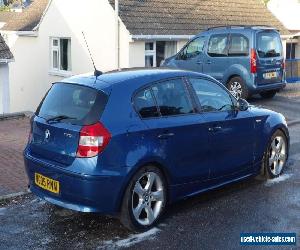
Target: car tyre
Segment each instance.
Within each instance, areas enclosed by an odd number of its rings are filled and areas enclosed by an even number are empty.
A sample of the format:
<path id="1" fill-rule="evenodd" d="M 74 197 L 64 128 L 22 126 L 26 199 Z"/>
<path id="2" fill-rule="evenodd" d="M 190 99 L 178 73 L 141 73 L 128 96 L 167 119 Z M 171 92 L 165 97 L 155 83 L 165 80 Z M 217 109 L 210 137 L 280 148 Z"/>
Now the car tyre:
<path id="1" fill-rule="evenodd" d="M 264 154 L 261 173 L 266 179 L 271 179 L 276 178 L 282 174 L 288 158 L 288 144 L 286 135 L 280 130 L 277 130 L 272 136 L 270 141 Z"/>
<path id="2" fill-rule="evenodd" d="M 132 178 L 128 185 L 124 195 L 122 204 L 121 209 L 121 214 L 120 219 L 123 225 L 127 228 L 133 231 L 145 231 L 149 229 L 154 226 L 162 215 L 164 211 L 166 204 L 167 199 L 166 184 L 165 179 L 161 171 L 157 167 L 151 166 L 145 166 L 140 169 Z"/>
<path id="3" fill-rule="evenodd" d="M 262 98 L 269 99 L 273 98 L 276 94 L 278 92 L 276 90 L 272 90 L 272 91 L 261 92 L 260 95 Z"/>
<path id="4" fill-rule="evenodd" d="M 230 91 L 232 95 L 238 99 L 243 98 L 241 99 L 246 99 L 250 97 L 248 89 L 243 80 L 241 77 L 232 77 L 227 84 L 227 87 L 229 91 Z"/>

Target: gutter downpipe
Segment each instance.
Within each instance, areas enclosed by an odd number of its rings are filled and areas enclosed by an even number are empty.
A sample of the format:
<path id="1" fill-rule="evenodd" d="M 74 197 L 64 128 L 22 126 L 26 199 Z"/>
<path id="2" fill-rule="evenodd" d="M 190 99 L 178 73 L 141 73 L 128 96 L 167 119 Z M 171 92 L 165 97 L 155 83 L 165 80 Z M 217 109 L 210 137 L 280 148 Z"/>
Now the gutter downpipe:
<path id="1" fill-rule="evenodd" d="M 115 44 L 116 42 L 116 59 L 117 65 L 116 65 L 118 70 L 120 70 L 120 30 L 119 13 L 119 0 L 115 0 L 115 17 L 116 39 Z"/>

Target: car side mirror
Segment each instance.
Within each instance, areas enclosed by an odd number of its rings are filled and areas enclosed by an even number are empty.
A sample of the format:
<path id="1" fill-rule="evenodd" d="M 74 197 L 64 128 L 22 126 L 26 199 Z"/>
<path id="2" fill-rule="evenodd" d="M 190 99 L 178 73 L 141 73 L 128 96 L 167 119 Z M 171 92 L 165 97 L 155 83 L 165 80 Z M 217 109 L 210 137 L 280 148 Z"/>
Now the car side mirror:
<path id="1" fill-rule="evenodd" d="M 238 98 L 237 105 L 237 109 L 241 111 L 245 111 L 248 110 L 249 106 L 249 103 L 244 99 L 240 98 L 239 100 Z"/>

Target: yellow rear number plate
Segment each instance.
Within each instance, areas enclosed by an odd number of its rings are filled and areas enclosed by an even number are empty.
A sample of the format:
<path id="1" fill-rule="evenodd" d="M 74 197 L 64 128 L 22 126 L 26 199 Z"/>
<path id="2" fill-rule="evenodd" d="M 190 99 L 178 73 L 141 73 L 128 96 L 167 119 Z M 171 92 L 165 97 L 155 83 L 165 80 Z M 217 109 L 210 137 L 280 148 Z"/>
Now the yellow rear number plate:
<path id="1" fill-rule="evenodd" d="M 53 193 L 58 194 L 60 190 L 60 187 L 59 182 L 52 179 L 44 176 L 38 173 L 35 173 L 35 184 L 43 189 L 47 190 Z"/>

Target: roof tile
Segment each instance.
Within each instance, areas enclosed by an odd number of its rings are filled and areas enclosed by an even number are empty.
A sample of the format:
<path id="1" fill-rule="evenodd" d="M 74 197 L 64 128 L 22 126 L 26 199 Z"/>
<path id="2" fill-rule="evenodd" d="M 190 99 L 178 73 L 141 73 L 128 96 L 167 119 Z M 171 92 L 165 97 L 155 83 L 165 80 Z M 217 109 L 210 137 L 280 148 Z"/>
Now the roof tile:
<path id="1" fill-rule="evenodd" d="M 266 7 L 260 0 L 173 0 L 121 0 L 119 4 L 120 17 L 132 35 L 193 35 L 210 27 L 224 25 L 264 25 L 273 26 L 279 30 L 283 34 L 289 34 L 289 32 L 282 24 Z M 114 7 L 114 0 L 109 0 L 112 6 Z"/>
<path id="2" fill-rule="evenodd" d="M 5 42 L 1 34 L 0 35 L 0 60 L 9 60 L 13 59 L 13 55 L 10 50 L 6 43 Z"/>

